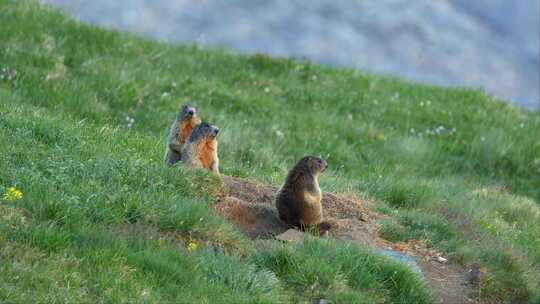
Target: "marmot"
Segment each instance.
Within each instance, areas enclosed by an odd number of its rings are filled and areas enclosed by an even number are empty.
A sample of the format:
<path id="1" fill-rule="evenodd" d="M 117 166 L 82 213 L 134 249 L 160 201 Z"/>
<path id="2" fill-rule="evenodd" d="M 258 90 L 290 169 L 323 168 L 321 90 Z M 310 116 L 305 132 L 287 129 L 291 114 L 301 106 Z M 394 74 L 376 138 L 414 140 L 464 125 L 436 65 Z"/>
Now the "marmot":
<path id="1" fill-rule="evenodd" d="M 166 149 L 165 162 L 168 165 L 172 165 L 181 160 L 181 150 L 183 145 L 191 134 L 193 128 L 201 122 L 195 107 L 192 107 L 188 105 L 183 105 L 180 110 L 175 120 L 170 128 Z"/>
<path id="2" fill-rule="evenodd" d="M 219 174 L 219 162 L 217 150 L 218 146 L 217 136 L 219 132 L 219 128 L 204 122 L 196 125 L 187 141 L 184 145 L 181 152 L 181 160 L 187 165 L 193 167 L 202 168 Z"/>
<path id="3" fill-rule="evenodd" d="M 321 235 L 329 229 L 329 223 L 321 223 L 323 215 L 321 202 L 322 196 L 318 181 L 319 174 L 327 168 L 327 163 L 323 159 L 313 156 L 306 156 L 299 161 L 290 171 L 287 176 L 285 182 L 278 191 L 276 197 L 276 206 L 281 220 L 289 225 L 298 227 L 304 230 L 307 228 L 318 228 Z"/>

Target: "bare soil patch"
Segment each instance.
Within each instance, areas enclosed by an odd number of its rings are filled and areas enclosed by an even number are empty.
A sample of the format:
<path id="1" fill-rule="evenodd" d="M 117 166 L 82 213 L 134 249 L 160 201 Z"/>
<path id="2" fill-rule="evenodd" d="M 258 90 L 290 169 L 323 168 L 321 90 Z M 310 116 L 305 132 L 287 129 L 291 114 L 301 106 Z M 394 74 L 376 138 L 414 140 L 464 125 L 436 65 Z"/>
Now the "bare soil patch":
<path id="1" fill-rule="evenodd" d="M 435 303 L 473 303 L 470 283 L 468 283 L 469 271 L 460 265 L 447 261 L 437 252 L 433 250 L 420 241 L 393 243 L 379 237 L 377 221 L 384 217 L 366 208 L 368 202 L 352 195 L 343 195 L 324 191 L 322 201 L 325 219 L 333 226 L 328 233 L 330 237 L 374 249 L 395 251 L 415 257 L 421 269 L 427 284 L 431 289 Z M 219 214 L 237 225 L 249 237 L 255 239 L 272 239 L 288 230 L 287 226 L 280 221 L 274 203 L 274 197 L 278 187 L 267 185 L 235 177 L 221 176 L 224 187 L 224 193 L 212 207 Z"/>

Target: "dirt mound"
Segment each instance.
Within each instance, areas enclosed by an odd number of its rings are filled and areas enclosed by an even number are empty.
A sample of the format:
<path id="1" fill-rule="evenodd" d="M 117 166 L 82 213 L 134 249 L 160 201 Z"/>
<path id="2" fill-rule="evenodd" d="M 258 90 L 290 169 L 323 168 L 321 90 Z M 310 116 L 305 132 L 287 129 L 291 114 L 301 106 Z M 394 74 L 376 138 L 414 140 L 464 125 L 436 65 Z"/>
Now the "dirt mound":
<path id="1" fill-rule="evenodd" d="M 234 177 L 224 177 L 222 179 L 226 193 L 213 208 L 221 215 L 235 223 L 249 236 L 253 238 L 272 238 L 276 235 L 285 232 L 288 227 L 280 221 L 274 203 L 275 194 L 279 188 L 273 186 L 265 185 Z M 324 192 L 322 200 L 325 218 L 332 226 L 330 233 L 333 237 L 354 239 L 347 234 L 354 232 L 354 237 L 364 240 L 366 244 L 374 242 L 385 243 L 381 239 L 376 240 L 372 237 L 377 235 L 375 222 L 380 216 L 368 210 L 360 200 L 352 196 L 347 196 Z"/>
<path id="2" fill-rule="evenodd" d="M 219 214 L 235 223 L 251 238 L 272 238 L 286 231 L 288 227 L 279 220 L 274 201 L 278 187 L 265 185 L 235 177 L 224 176 L 222 180 L 227 193 L 214 207 Z M 382 216 L 369 210 L 366 206 L 367 202 L 352 195 L 346 195 L 324 192 L 322 199 L 325 221 L 329 222 L 332 226 L 329 232 L 330 236 L 339 239 L 356 242 L 364 246 L 383 248 L 391 248 L 391 243 L 378 237 L 377 231 L 378 227 L 377 222 Z"/>
<path id="3" fill-rule="evenodd" d="M 377 221 L 384 216 L 369 210 L 366 206 L 368 202 L 351 195 L 346 195 L 324 192 L 322 200 L 325 220 L 331 224 L 330 237 L 340 240 L 347 241 L 378 250 L 397 252 L 415 257 L 425 279 L 433 294 L 435 303 L 474 303 L 469 297 L 470 291 L 467 285 L 467 271 L 459 265 L 447 262 L 440 254 L 429 248 L 423 242 L 417 241 L 394 243 L 379 238 Z M 222 180 L 224 187 L 224 195 L 213 205 L 213 209 L 219 214 L 237 225 L 249 237 L 255 239 L 271 239 L 287 231 L 288 227 L 280 221 L 274 203 L 274 198 L 278 187 L 258 183 L 234 177 L 222 176 Z"/>
<path id="4" fill-rule="evenodd" d="M 251 204 L 249 202 L 233 197 L 226 197 L 214 205 L 214 209 L 221 215 L 239 226 L 243 230 L 245 234 L 251 238 L 259 238 L 266 239 L 273 238 L 277 235 L 285 231 L 289 228 L 280 221 L 276 213 L 270 208 L 263 205 Z"/>

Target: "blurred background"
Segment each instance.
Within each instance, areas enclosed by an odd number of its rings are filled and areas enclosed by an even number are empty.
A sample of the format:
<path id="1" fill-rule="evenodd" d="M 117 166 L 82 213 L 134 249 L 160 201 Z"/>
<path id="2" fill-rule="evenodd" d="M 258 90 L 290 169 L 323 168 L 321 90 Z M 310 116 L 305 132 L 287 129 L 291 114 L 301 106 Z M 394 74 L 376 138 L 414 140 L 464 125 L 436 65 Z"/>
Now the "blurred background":
<path id="1" fill-rule="evenodd" d="M 217 46 L 249 53 L 260 52 L 272 55 L 305 58 L 318 63 L 359 68 L 365 71 L 398 76 L 419 82 L 447 86 L 462 86 L 482 88 L 491 94 L 528 109 L 540 109 L 540 0 L 534 0 L 380 0 L 376 1 L 360 0 L 313 0 L 309 1 L 289 0 L 240 0 L 218 1 L 196 0 L 40 0 L 61 9 L 82 21 L 145 35 L 164 41 L 196 43 L 205 46 Z"/>

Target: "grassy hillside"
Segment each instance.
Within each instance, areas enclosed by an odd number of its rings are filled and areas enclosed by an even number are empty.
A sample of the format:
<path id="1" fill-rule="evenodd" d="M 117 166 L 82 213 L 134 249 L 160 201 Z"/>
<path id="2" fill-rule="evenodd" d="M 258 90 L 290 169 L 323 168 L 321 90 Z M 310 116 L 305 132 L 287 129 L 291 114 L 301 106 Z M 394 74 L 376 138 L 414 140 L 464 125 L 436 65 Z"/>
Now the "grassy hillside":
<path id="1" fill-rule="evenodd" d="M 424 86 L 349 70 L 324 67 L 306 62 L 272 58 L 263 55 L 245 56 L 191 46 L 174 46 L 76 23 L 33 2 L 0 0 L 0 142 L 0 191 L 5 194 L 0 201 L 0 261 L 10 261 L 0 264 L 0 302 L 201 302 L 260 303 L 301 302 L 322 297 L 341 303 L 429 303 L 428 292 L 411 271 L 367 251 L 328 240 L 308 240 L 298 247 L 275 245 L 264 249 L 207 209 L 220 192 L 220 183 L 214 176 L 162 165 L 166 130 L 182 102 L 188 97 L 199 107 L 202 117 L 221 127 L 219 155 L 222 173 L 279 185 L 295 160 L 306 154 L 322 155 L 331 166 L 320 181 L 325 191 L 352 192 L 375 199 L 374 209 L 390 216 L 382 222 L 381 235 L 392 241 L 424 239 L 459 264 L 479 263 L 488 271 L 477 296 L 484 302 L 540 302 L 540 113 L 519 110 L 478 91 Z"/>

